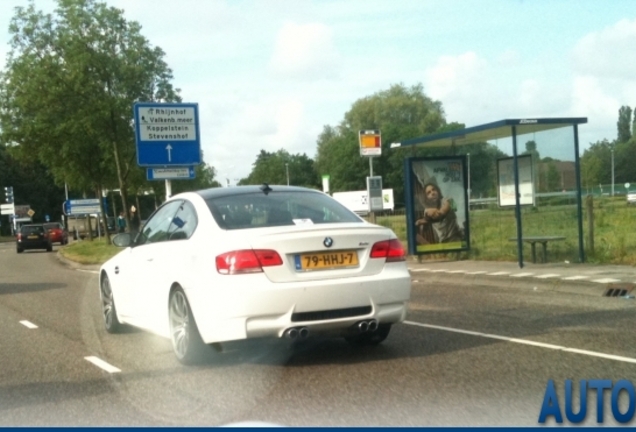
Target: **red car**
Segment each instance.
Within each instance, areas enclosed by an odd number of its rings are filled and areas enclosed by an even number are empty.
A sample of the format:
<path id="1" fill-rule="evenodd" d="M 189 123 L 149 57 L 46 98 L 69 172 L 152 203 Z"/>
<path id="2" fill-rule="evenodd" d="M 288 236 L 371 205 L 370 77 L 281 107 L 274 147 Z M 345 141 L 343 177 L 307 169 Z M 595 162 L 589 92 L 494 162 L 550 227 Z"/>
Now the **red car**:
<path id="1" fill-rule="evenodd" d="M 60 223 L 45 223 L 44 227 L 48 232 L 51 243 L 59 243 L 62 245 L 68 244 L 68 233 L 64 226 Z"/>

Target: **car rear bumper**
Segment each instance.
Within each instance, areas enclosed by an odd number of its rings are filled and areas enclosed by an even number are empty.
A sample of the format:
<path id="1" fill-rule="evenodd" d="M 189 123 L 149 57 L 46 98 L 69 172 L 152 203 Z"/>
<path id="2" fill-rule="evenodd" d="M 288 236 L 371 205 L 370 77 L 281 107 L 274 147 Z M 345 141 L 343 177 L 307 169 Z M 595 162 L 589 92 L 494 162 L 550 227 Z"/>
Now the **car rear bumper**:
<path id="1" fill-rule="evenodd" d="M 373 276 L 305 282 L 263 284 L 263 274 L 228 276 L 228 286 L 196 288 L 186 290 L 201 336 L 206 343 L 218 342 L 259 337 L 282 337 L 285 331 L 292 327 L 306 327 L 311 334 L 343 333 L 360 321 L 374 319 L 381 323 L 396 323 L 405 320 L 411 289 L 411 279 L 404 262 L 388 266 L 379 274 Z"/>
<path id="2" fill-rule="evenodd" d="M 50 247 L 51 245 L 52 244 L 48 241 L 42 242 L 41 241 L 35 242 L 31 242 L 19 241 L 21 242 L 17 242 L 17 248 L 22 249 L 46 249 Z"/>

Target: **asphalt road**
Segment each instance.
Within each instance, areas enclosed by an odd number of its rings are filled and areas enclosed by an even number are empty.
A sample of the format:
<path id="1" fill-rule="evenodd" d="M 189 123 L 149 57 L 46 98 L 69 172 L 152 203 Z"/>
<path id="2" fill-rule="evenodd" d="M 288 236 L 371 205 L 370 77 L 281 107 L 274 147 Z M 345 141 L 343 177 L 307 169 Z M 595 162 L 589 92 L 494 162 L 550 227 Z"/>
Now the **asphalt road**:
<path id="1" fill-rule="evenodd" d="M 167 340 L 133 329 L 121 335 L 107 335 L 102 327 L 96 274 L 67 267 L 51 253 L 30 250 L 18 256 L 12 244 L 1 244 L 0 255 L 0 426 L 215 426 L 251 420 L 289 426 L 537 426 L 547 382 L 553 379 L 563 408 L 564 380 L 601 379 L 636 381 L 636 301 L 527 289 L 454 285 L 450 274 L 447 282 L 426 283 L 426 274 L 415 274 L 409 321 L 394 328 L 388 339 L 378 347 L 358 349 L 339 339 L 315 339 L 293 348 L 277 340 L 228 344 L 203 365 L 185 368 L 176 361 Z M 586 424 L 596 425 L 596 395 L 589 393 Z M 605 395 L 605 424 L 613 424 L 609 390 Z M 626 412 L 628 399 L 624 391 L 620 399 L 621 411 Z M 99 367 L 86 357 L 107 362 Z"/>

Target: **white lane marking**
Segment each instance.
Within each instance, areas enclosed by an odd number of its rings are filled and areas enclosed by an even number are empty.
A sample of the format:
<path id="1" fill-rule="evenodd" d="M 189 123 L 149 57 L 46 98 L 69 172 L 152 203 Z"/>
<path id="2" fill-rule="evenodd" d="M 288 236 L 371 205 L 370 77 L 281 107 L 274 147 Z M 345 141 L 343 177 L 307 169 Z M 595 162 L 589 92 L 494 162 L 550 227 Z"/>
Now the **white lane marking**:
<path id="1" fill-rule="evenodd" d="M 502 336 L 454 328 L 414 322 L 415 321 L 404 321 L 405 324 L 444 331 L 446 331 L 475 336 L 499 340 L 526 345 L 566 352 L 619 361 L 630 363 L 636 363 L 636 358 L 633 358 L 580 349 L 544 343 L 523 339 L 513 338 Z"/>
<path id="2" fill-rule="evenodd" d="M 563 280 L 578 280 L 587 279 L 590 277 L 588 276 L 571 276 L 569 277 L 565 277 L 561 279 Z"/>
<path id="3" fill-rule="evenodd" d="M 419 269 L 409 269 L 410 271 L 415 272 L 430 272 L 431 270 L 427 268 L 421 268 Z"/>
<path id="4" fill-rule="evenodd" d="M 464 273 L 466 272 L 463 270 L 454 270 L 452 271 L 448 271 L 449 274 L 453 274 Z"/>
<path id="5" fill-rule="evenodd" d="M 34 324 L 27 320 L 23 320 L 19 323 L 30 329 L 34 329 L 38 328 L 38 326 Z"/>
<path id="6" fill-rule="evenodd" d="M 619 279 L 607 278 L 603 278 L 601 279 L 590 280 L 593 282 L 602 283 L 613 283 L 620 282 L 620 280 Z"/>
<path id="7" fill-rule="evenodd" d="M 93 356 L 89 356 L 84 359 L 92 363 L 98 367 L 110 373 L 117 373 L 122 371 L 97 357 Z"/>
<path id="8" fill-rule="evenodd" d="M 487 273 L 487 275 L 497 276 L 498 275 L 507 275 L 511 273 L 509 272 L 495 272 L 491 273 Z"/>
<path id="9" fill-rule="evenodd" d="M 561 276 L 558 274 L 544 274 L 542 275 L 535 276 L 537 277 L 535 278 L 544 279 L 557 277 Z"/>
<path id="10" fill-rule="evenodd" d="M 416 280 L 412 280 L 412 283 L 417 283 L 420 281 Z"/>
<path id="11" fill-rule="evenodd" d="M 78 269 L 76 270 L 78 271 L 85 272 L 95 274 L 99 274 L 99 271 L 95 270 Z"/>
<path id="12" fill-rule="evenodd" d="M 432 270 L 429 270 L 434 273 L 441 272 L 446 272 L 449 270 L 443 269 L 436 269 Z"/>
<path id="13" fill-rule="evenodd" d="M 526 277 L 534 275 L 534 273 L 518 273 L 514 274 L 511 274 L 510 277 Z"/>
<path id="14" fill-rule="evenodd" d="M 470 275 L 474 275 L 483 274 L 487 273 L 487 271 L 475 271 L 471 272 L 467 272 L 466 274 Z"/>

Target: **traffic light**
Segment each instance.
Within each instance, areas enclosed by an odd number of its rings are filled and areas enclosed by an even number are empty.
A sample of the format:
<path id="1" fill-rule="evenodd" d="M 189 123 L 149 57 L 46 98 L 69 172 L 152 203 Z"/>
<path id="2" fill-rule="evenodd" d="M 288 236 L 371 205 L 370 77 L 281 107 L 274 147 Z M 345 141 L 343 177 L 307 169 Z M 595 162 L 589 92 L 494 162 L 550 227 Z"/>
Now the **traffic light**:
<path id="1" fill-rule="evenodd" d="M 13 187 L 11 186 L 6 186 L 4 187 L 5 195 L 5 199 L 7 203 L 12 203 L 14 202 Z"/>

